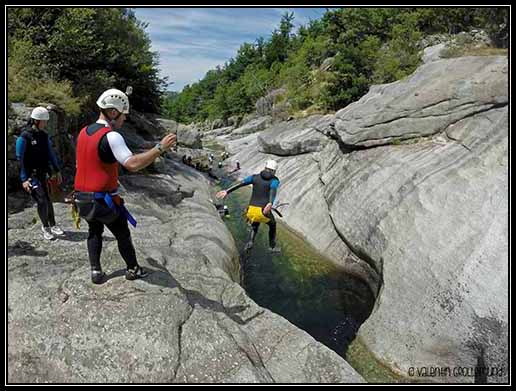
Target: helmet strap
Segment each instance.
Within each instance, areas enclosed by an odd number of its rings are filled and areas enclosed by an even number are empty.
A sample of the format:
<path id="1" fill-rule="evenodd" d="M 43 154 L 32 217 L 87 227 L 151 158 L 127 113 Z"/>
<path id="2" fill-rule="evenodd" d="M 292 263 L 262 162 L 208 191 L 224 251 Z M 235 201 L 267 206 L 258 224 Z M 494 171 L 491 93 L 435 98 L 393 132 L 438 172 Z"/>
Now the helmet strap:
<path id="1" fill-rule="evenodd" d="M 112 128 L 116 123 L 116 122 L 121 115 L 123 113 L 118 112 L 118 110 L 116 110 L 118 114 L 112 119 L 111 120 L 106 109 L 100 109 L 101 113 L 107 118 Z"/>

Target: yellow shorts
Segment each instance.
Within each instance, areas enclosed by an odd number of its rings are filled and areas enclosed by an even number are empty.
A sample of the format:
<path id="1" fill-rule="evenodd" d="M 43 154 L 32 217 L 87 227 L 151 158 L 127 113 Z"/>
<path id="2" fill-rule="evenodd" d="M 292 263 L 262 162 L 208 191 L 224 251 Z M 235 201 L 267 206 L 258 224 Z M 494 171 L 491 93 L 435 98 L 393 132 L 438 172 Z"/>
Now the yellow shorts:
<path id="1" fill-rule="evenodd" d="M 262 211 L 262 208 L 256 206 L 252 206 L 250 204 L 247 210 L 246 216 L 249 222 L 252 223 L 258 222 L 261 223 L 267 223 L 271 220 L 265 216 Z"/>

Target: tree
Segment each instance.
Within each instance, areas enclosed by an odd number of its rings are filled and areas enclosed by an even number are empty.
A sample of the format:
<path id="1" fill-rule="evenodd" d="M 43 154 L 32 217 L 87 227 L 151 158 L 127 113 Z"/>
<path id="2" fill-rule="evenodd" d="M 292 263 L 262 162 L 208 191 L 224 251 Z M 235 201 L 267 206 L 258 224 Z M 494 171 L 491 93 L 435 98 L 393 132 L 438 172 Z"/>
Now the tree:
<path id="1" fill-rule="evenodd" d="M 294 17 L 293 13 L 287 13 L 282 16 L 279 29 L 273 31 L 270 41 L 266 46 L 265 51 L 265 62 L 267 67 L 271 67 L 274 62 L 282 63 L 287 59 L 288 55 L 289 46 L 291 38 L 290 34 L 294 25 L 293 24 Z"/>
<path id="2" fill-rule="evenodd" d="M 509 30 L 509 11 L 508 7 L 504 7 L 488 8 L 486 7 L 477 9 L 476 14 L 480 25 L 484 27 L 492 40 L 497 47 L 506 48 L 508 47 Z"/>
<path id="3" fill-rule="evenodd" d="M 8 9 L 9 42 L 7 47 L 12 47 L 15 42 L 25 40 L 33 45 L 34 50 L 31 54 L 40 65 L 40 78 L 70 83 L 74 94 L 83 98 L 86 105 L 92 108 L 96 99 L 104 89 L 114 87 L 124 89 L 129 84 L 133 86 L 135 92 L 131 99 L 132 107 L 143 111 L 158 112 L 161 102 L 160 97 L 167 80 L 158 77 L 158 55 L 150 50 L 150 39 L 144 30 L 145 24 L 137 20 L 132 11 L 122 8 L 56 8 L 36 7 Z"/>
<path id="4" fill-rule="evenodd" d="M 374 83 L 389 83 L 401 79 L 414 71 L 420 62 L 420 54 L 419 43 L 422 35 L 417 26 L 418 20 L 416 12 L 410 14 L 405 14 L 403 19 L 400 23 L 393 26 L 388 43 L 380 52 L 377 58 L 374 68 L 374 74 L 372 78 Z"/>

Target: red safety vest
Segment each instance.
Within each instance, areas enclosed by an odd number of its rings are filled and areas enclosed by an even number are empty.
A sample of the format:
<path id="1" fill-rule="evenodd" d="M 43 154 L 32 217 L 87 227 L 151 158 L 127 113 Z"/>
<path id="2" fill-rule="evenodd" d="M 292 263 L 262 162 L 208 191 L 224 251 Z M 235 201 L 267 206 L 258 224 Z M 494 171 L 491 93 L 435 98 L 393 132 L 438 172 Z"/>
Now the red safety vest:
<path id="1" fill-rule="evenodd" d="M 88 135 L 86 131 L 87 127 L 84 127 L 80 132 L 77 143 L 76 154 L 76 162 L 75 191 L 82 192 L 96 192 L 113 191 L 117 189 L 118 185 L 118 178 L 119 162 L 109 164 L 102 162 L 99 156 L 98 149 L 101 138 L 106 134 L 113 130 L 109 127 L 104 127 L 98 130 L 92 135 Z"/>

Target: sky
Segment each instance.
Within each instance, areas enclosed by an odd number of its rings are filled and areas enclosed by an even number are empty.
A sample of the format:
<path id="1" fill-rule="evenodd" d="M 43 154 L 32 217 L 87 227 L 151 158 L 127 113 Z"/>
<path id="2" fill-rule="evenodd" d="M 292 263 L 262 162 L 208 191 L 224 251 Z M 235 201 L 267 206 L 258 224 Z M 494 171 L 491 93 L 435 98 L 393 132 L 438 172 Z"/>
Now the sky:
<path id="1" fill-rule="evenodd" d="M 261 36 L 267 39 L 274 29 L 278 27 L 281 17 L 286 11 L 294 13 L 294 32 L 301 25 L 305 25 L 312 19 L 319 19 L 325 12 L 327 8 L 133 8 L 135 15 L 139 20 L 149 23 L 146 30 L 152 42 L 152 50 L 158 52 L 160 57 L 160 77 L 169 77 L 169 82 L 173 82 L 167 89 L 171 91 L 181 91 L 185 85 L 194 83 L 202 79 L 208 70 L 213 69 L 218 65 L 223 65 L 226 61 L 235 56 L 240 45 L 246 42 L 254 43 L 257 38 Z"/>

